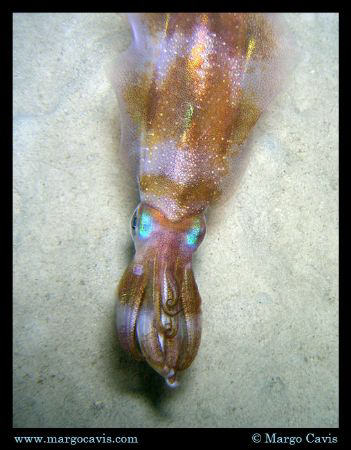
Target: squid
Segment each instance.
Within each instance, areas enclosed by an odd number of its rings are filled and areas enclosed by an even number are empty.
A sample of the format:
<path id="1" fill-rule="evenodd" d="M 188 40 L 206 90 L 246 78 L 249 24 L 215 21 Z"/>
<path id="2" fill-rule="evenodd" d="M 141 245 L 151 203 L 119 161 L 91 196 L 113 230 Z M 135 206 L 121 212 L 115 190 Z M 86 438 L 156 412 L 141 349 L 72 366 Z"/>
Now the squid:
<path id="1" fill-rule="evenodd" d="M 256 123 L 276 94 L 281 83 L 285 50 L 282 38 L 282 26 L 277 14 L 226 13 L 134 13 L 128 15 L 132 33 L 132 43 L 120 59 L 113 79 L 117 93 L 121 115 L 121 144 L 138 186 L 140 201 L 133 214 L 130 225 L 136 253 L 119 282 L 117 290 L 116 321 L 119 344 L 137 360 L 144 360 L 173 387 L 178 385 L 178 373 L 191 365 L 199 349 L 201 334 L 201 299 L 192 268 L 192 257 L 206 235 L 206 210 L 219 199 L 224 191 L 230 191 L 247 148 L 247 141 Z"/>

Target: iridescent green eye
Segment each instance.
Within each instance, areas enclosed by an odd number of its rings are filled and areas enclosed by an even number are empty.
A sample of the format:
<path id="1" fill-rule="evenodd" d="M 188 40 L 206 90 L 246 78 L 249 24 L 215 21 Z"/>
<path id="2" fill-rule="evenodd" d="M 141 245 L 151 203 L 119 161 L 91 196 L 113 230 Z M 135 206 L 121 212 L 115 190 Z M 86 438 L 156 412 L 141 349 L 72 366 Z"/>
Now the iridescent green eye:
<path id="1" fill-rule="evenodd" d="M 147 211 L 143 211 L 141 215 L 139 224 L 138 233 L 140 238 L 145 239 L 149 237 L 152 232 L 153 227 L 153 223 L 151 215 Z"/>
<path id="2" fill-rule="evenodd" d="M 192 228 L 188 231 L 186 235 L 186 239 L 187 245 L 189 245 L 191 247 L 195 247 L 197 244 L 198 240 L 201 230 L 200 220 L 196 219 Z"/>

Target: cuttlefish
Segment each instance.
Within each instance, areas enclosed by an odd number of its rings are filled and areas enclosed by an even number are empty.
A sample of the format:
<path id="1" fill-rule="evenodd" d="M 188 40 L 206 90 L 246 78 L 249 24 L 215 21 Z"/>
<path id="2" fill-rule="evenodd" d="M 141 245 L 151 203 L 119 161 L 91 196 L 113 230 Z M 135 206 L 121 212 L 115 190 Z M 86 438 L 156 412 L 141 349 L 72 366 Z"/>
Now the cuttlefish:
<path id="1" fill-rule="evenodd" d="M 192 268 L 192 256 L 204 238 L 206 230 L 205 212 L 230 186 L 245 145 L 254 126 L 274 96 L 280 83 L 282 58 L 284 54 L 277 14 L 226 13 L 149 13 L 127 15 L 133 32 L 132 44 L 119 60 L 117 72 L 114 77 L 121 112 L 122 134 L 122 148 L 132 164 L 141 199 L 131 219 L 131 232 L 135 247 L 135 255 L 119 282 L 116 315 L 117 332 L 120 345 L 137 360 L 144 360 L 172 386 L 177 386 L 177 373 L 189 367 L 198 352 L 201 334 L 201 299 Z"/>

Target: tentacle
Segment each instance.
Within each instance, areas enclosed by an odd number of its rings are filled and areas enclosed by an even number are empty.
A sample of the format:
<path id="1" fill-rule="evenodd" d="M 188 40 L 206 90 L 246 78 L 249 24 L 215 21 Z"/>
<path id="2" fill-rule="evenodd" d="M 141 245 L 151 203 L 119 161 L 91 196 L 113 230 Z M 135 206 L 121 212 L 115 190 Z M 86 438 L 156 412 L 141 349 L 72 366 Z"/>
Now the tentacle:
<path id="1" fill-rule="evenodd" d="M 165 313 L 169 316 L 176 316 L 182 310 L 182 305 L 180 301 L 179 292 L 179 285 L 172 274 L 175 273 L 175 267 L 173 264 L 165 267 L 162 274 L 161 273 L 162 279 L 162 308 Z"/>
<path id="2" fill-rule="evenodd" d="M 190 366 L 196 355 L 200 344 L 201 334 L 201 298 L 199 294 L 197 286 L 190 263 L 184 269 L 183 278 L 181 286 L 181 301 L 183 308 L 184 320 L 185 336 L 183 340 L 182 350 L 179 355 L 178 366 L 178 370 L 183 370 Z"/>
<path id="3" fill-rule="evenodd" d="M 157 260 L 154 256 L 152 263 L 152 270 L 150 280 L 146 289 L 143 303 L 140 310 L 137 325 L 137 337 L 142 353 L 149 364 L 157 371 L 163 375 L 164 357 L 164 352 L 159 337 L 159 333 L 161 326 L 160 299 L 160 288 L 157 277 Z"/>
<path id="4" fill-rule="evenodd" d="M 140 360 L 144 359 L 144 358 L 137 345 L 136 334 L 136 326 L 147 283 L 147 273 L 144 272 L 139 275 L 134 274 L 134 263 L 129 265 L 120 281 L 118 288 L 118 297 L 116 311 L 116 315 L 117 333 L 122 347 L 133 355 L 135 359 Z"/>

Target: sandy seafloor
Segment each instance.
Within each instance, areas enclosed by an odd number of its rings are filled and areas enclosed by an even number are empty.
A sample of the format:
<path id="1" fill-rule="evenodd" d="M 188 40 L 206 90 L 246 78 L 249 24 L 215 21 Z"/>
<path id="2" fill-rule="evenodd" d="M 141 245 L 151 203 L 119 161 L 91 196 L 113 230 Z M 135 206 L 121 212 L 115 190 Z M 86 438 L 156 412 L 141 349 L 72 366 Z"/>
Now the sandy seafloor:
<path id="1" fill-rule="evenodd" d="M 134 181 L 128 177 L 118 155 L 120 133 L 118 103 L 104 68 L 131 42 L 127 21 L 119 14 L 18 13 L 13 16 L 14 56 L 14 193 L 14 427 L 338 427 L 338 14 L 285 14 L 301 53 L 289 83 L 257 126 L 252 140 L 253 154 L 237 193 L 210 215 L 206 238 L 194 258 L 194 268 L 203 303 L 203 337 L 197 358 L 181 378 L 181 388 L 170 390 L 144 363 L 136 363 L 119 349 L 114 330 L 115 287 L 132 254 L 128 222 L 137 201 Z"/>

